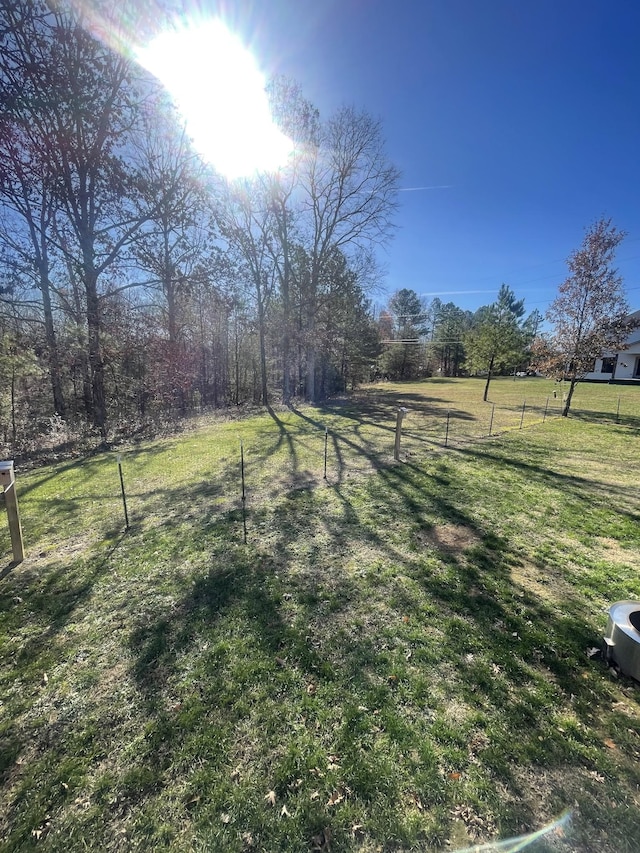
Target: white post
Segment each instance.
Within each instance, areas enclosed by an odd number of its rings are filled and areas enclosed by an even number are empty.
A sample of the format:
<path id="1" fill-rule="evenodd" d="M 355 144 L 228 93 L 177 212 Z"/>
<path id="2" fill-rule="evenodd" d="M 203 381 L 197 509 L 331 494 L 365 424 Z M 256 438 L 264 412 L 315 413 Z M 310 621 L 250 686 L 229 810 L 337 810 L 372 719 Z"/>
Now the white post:
<path id="1" fill-rule="evenodd" d="M 399 407 L 397 415 L 395 440 L 394 457 L 395 461 L 400 461 L 400 451 L 401 431 L 403 418 L 410 411 L 405 407 Z"/>
<path id="2" fill-rule="evenodd" d="M 24 551 L 22 530 L 19 513 L 19 509 L 15 485 L 15 476 L 13 464 L 13 460 L 0 462 L 0 484 L 2 484 L 7 512 L 14 563 L 21 563 L 24 559 Z"/>

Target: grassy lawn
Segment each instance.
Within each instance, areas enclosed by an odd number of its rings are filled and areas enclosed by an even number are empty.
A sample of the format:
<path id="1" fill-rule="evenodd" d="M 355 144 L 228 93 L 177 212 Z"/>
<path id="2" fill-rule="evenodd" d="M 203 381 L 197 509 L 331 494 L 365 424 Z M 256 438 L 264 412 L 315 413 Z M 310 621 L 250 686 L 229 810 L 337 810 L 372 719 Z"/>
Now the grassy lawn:
<path id="1" fill-rule="evenodd" d="M 492 383 L 496 435 L 488 439 L 489 412 L 479 380 L 437 380 L 411 385 L 378 385 L 330 405 L 220 422 L 205 419 L 178 437 L 122 450 L 131 526 L 125 534 L 115 454 L 103 454 L 17 473 L 27 560 L 0 578 L 0 850 L 361 851 L 458 849 L 536 830 L 570 810 L 570 821 L 530 849 L 632 853 L 640 849 L 640 689 L 587 652 L 600 645 L 608 606 L 617 599 L 640 598 L 640 454 L 640 388 L 580 385 L 572 419 L 560 419 L 552 381 L 503 379 Z M 401 464 L 392 462 L 395 408 L 409 406 Z M 239 454 L 242 439 L 245 457 L 248 542 L 243 543 Z M 9 537 L 2 526 L 0 552 L 9 560 Z M 450 411 L 450 447 L 443 447 L 446 412 Z"/>

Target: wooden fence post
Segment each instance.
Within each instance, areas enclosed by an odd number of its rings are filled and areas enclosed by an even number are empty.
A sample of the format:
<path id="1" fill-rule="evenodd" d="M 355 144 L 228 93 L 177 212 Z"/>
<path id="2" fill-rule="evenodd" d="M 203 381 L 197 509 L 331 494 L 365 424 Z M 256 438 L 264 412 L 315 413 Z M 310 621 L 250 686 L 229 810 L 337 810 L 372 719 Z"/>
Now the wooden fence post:
<path id="1" fill-rule="evenodd" d="M 24 561 L 24 547 L 15 482 L 15 476 L 13 460 L 0 462 L 0 483 L 3 487 L 6 508 L 7 512 L 12 550 L 14 564 Z"/>
<path id="2" fill-rule="evenodd" d="M 397 414 L 395 438 L 394 457 L 395 461 L 400 461 L 400 447 L 402 423 L 405 416 L 409 410 L 404 407 L 399 407 Z"/>

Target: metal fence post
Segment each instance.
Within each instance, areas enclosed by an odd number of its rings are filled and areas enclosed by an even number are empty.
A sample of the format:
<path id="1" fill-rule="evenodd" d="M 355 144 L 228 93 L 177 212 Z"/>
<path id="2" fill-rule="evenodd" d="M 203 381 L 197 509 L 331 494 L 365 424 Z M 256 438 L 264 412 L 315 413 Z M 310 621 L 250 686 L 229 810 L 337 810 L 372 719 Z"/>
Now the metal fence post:
<path id="1" fill-rule="evenodd" d="M 328 427 L 325 427 L 324 455 L 324 474 L 323 479 L 327 480 L 327 463 L 328 441 Z"/>
<path id="2" fill-rule="evenodd" d="M 240 444 L 241 466 L 241 492 L 242 510 L 243 532 L 243 541 L 245 545 L 247 542 L 246 509 L 245 481 L 244 468 L 244 460 L 243 443 L 241 440 Z"/>
<path id="3" fill-rule="evenodd" d="M 130 525 L 129 526 L 129 521 L 126 498 L 122 467 L 122 457 L 119 453 L 116 458 L 117 460 L 119 475 L 125 520 L 125 529 L 128 530 Z"/>

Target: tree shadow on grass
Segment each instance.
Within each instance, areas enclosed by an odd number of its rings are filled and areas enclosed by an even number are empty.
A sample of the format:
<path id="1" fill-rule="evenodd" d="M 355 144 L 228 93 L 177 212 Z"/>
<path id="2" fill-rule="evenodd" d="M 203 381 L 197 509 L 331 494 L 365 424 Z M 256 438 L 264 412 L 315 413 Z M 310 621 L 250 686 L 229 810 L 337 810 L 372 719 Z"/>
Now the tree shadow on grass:
<path id="1" fill-rule="evenodd" d="M 29 667 L 39 660 L 44 652 L 50 658 L 53 654 L 53 643 L 56 637 L 72 618 L 74 614 L 90 596 L 96 583 L 109 570 L 111 559 L 124 540 L 126 532 L 114 532 L 115 539 L 106 551 L 76 564 L 61 560 L 55 561 L 42 579 L 36 576 L 26 589 L 21 587 L 19 579 L 15 576 L 13 586 L 0 591 L 0 610 L 13 612 L 11 622 L 17 627 L 21 622 L 24 613 L 28 611 L 30 619 L 42 624 L 42 630 L 23 645 L 15 658 L 20 667 Z"/>
<path id="2" fill-rule="evenodd" d="M 149 613 L 135 626 L 130 643 L 134 675 L 151 714 L 157 713 L 166 690 L 179 679 L 184 657 L 208 644 L 218 651 L 195 653 L 200 693 L 208 712 L 237 722 L 248 713 L 244 694 L 266 686 L 286 705 L 299 703 L 305 683 L 313 682 L 318 693 L 346 703 L 364 734 L 341 743 L 346 778 L 358 795 L 375 796 L 375 782 L 349 773 L 363 767 L 362 746 L 370 736 L 368 717 L 358 707 L 380 715 L 391 741 L 404 746 L 427 739 L 447 754 L 449 735 L 430 722 L 433 712 L 446 722 L 448 706 L 442 678 L 449 678 L 451 699 L 502 723 L 491 735 L 491 748 L 483 760 L 517 798 L 523 785 L 515 769 L 523 763 L 563 766 L 579 763 L 591 737 L 587 729 L 573 744 L 548 737 L 558 705 L 568 702 L 585 727 L 611 702 L 610 696 L 594 695 L 591 670 L 584 651 L 597 640 L 578 600 L 566 603 L 563 613 L 514 585 L 510 572 L 518 559 L 508 540 L 476 525 L 453 497 L 460 485 L 452 471 L 430 486 L 418 465 L 384 468 L 354 491 L 339 483 L 329 487 L 338 504 L 328 513 L 320 490 L 292 494 L 275 506 L 259 508 L 251 513 L 255 529 L 263 525 L 270 530 L 270 543 L 222 551 L 179 602 L 163 613 Z M 433 531 L 435 517 L 466 530 L 475 543 L 454 551 L 416 539 L 417 532 Z M 238 632 L 245 636 L 244 654 L 251 655 L 247 679 L 233 694 L 224 682 Z M 392 518 L 402 513 L 409 519 L 408 537 L 422 546 L 407 550 L 389 535 Z M 349 567 L 350 555 L 369 554 L 356 576 Z M 534 821 L 534 809 L 523 802 L 518 811 L 519 822 Z M 435 631 L 423 633 L 420 625 L 426 616 Z M 315 703 L 308 699 L 305 714 L 313 716 Z M 415 681 L 428 685 L 419 695 Z M 406 650 L 412 651 L 412 663 L 406 663 Z M 284 789 L 296 780 L 284 777 Z M 294 557 L 303 543 L 305 555 Z"/>
<path id="3" fill-rule="evenodd" d="M 456 452 L 464 456 L 495 461 L 524 473 L 529 478 L 555 487 L 565 495 L 569 495 L 586 504 L 590 504 L 592 498 L 605 499 L 608 507 L 613 497 L 619 498 L 616 513 L 635 524 L 640 522 L 640 513 L 627 509 L 625 505 L 637 498 L 637 490 L 635 486 L 614 485 L 609 482 L 602 482 L 590 477 L 584 477 L 574 474 L 565 474 L 538 462 L 527 461 L 499 452 L 491 452 L 487 447 L 480 448 L 457 448 Z M 541 449 L 538 453 L 538 460 L 545 460 L 545 454 Z"/>
<path id="4" fill-rule="evenodd" d="M 30 575 L 26 584 L 22 575 L 12 575 L 0 588 L 0 610 L 3 614 L 2 629 L 5 636 L 17 638 L 29 627 L 29 636 L 16 650 L 11 660 L 3 661 L 2 679 L 22 686 L 17 696 L 5 697 L 6 709 L 30 704 L 21 693 L 26 689 L 28 697 L 35 685 L 46 685 L 46 673 L 55 667 L 64 656 L 60 648 L 60 635 L 73 620 L 79 609 L 88 601 L 96 584 L 109 570 L 111 559 L 126 535 L 122 533 L 115 538 L 107 551 L 79 563 L 56 561 L 48 570 L 45 576 Z M 33 741 L 46 737 L 51 741 L 52 733 L 45 728 L 34 738 L 33 732 L 13 722 L 9 727 L 3 726 L 0 735 L 0 782 L 4 782 L 15 766 L 16 759 Z"/>
<path id="5" fill-rule="evenodd" d="M 215 753 L 200 755 L 197 760 L 225 768 L 235 727 L 247 720 L 264 724 L 260 703 L 280 706 L 284 742 L 297 743 L 289 715 L 303 703 L 305 719 L 317 722 L 314 744 L 328 753 L 332 738 L 339 741 L 345 781 L 362 800 L 374 804 L 383 786 L 399 797 L 403 784 L 446 800 L 452 737 L 467 737 L 470 730 L 450 724 L 448 698 L 504 722 L 483 762 L 517 795 L 521 784 L 512 767 L 524 762 L 576 766 L 588 744 L 589 730 L 578 736 L 577 748 L 559 737 L 549 743 L 549 725 L 558 705 L 573 699 L 576 716 L 585 727 L 611 704 L 605 693 L 596 695 L 584 649 L 596 641 L 578 599 L 566 602 L 563 614 L 513 583 L 510 571 L 519 558 L 509 541 L 475 522 L 460 500 L 465 484 L 453 467 L 429 474 L 418 464 L 388 465 L 349 438 L 336 444 L 370 463 L 377 473 L 349 487 L 339 478 L 325 489 L 307 489 L 265 499 L 250 509 L 250 546 L 239 545 L 239 516 L 210 505 L 238 475 L 235 463 L 219 467 L 218 483 L 139 493 L 146 514 L 160 517 L 166 504 L 178 506 L 175 514 L 162 520 L 160 531 L 139 530 L 140 545 L 159 550 L 163 559 L 178 564 L 199 547 L 205 562 L 169 603 L 146 605 L 141 594 L 127 644 L 132 674 L 152 723 L 129 788 L 153 766 L 168 767 L 194 734 L 218 725 L 224 736 Z M 394 786 L 378 773 L 372 748 L 378 726 L 375 711 L 388 743 L 404 755 L 426 743 L 435 744 L 445 776 L 432 769 Z M 59 568 L 52 602 L 39 601 L 44 620 L 60 628 L 89 593 L 93 576 L 78 581 L 65 600 Z M 301 776 L 298 763 L 287 764 L 260 730 L 254 734 L 276 769 L 279 796 Z M 474 543 L 452 550 L 428 535 L 445 522 L 467 532 Z M 267 453 L 296 453 L 284 422 Z M 165 701 L 182 684 L 184 708 L 171 716 Z M 332 736 L 323 734 L 323 716 L 336 709 Z M 533 821 L 533 811 L 523 803 L 518 819 Z M 401 520 L 403 541 L 393 534 L 396 521 Z M 527 477 L 543 465 L 521 467 Z M 432 723 L 434 713 L 450 727 Z"/>

